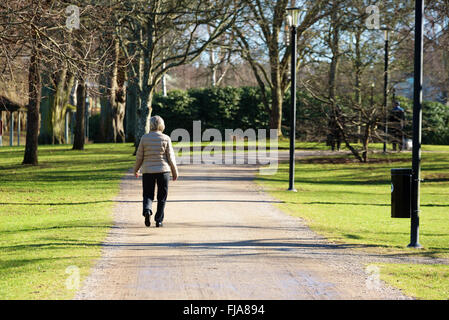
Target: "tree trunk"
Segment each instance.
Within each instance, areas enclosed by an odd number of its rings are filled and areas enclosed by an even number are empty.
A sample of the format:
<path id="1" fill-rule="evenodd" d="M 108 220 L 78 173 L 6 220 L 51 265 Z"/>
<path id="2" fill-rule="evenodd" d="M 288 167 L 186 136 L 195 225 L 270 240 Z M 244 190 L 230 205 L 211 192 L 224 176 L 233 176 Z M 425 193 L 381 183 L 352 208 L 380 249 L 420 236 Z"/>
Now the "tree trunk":
<path id="1" fill-rule="evenodd" d="M 103 142 L 113 142 L 112 115 L 110 93 L 109 89 L 111 88 L 111 78 L 106 74 L 102 73 L 100 77 L 100 93 L 101 91 L 100 100 L 101 107 L 100 116 L 100 140 Z"/>
<path id="2" fill-rule="evenodd" d="M 211 86 L 214 87 L 215 87 L 217 82 L 216 77 L 217 68 L 215 56 L 215 52 L 213 46 L 210 51 L 209 55 L 211 74 Z"/>
<path id="3" fill-rule="evenodd" d="M 53 144 L 62 144 L 66 143 L 64 134 L 65 126 L 65 114 L 67 110 L 67 105 L 69 102 L 70 93 L 74 83 L 74 76 L 72 75 L 67 76 L 67 69 L 62 71 L 58 83 L 55 98 L 53 102 L 52 109 Z"/>
<path id="4" fill-rule="evenodd" d="M 38 145 L 39 123 L 39 112 L 41 96 L 41 85 L 40 62 L 38 54 L 39 47 L 36 33 L 34 31 L 33 38 L 33 46 L 31 52 L 29 71 L 29 100 L 27 116 L 27 127 L 26 144 L 23 164 L 38 165 Z"/>
<path id="5" fill-rule="evenodd" d="M 371 125 L 368 123 L 367 122 L 365 129 L 365 133 L 363 139 L 363 149 L 362 154 L 363 162 L 365 162 L 365 164 L 368 160 L 368 149 L 369 139 L 371 135 Z"/>
<path id="6" fill-rule="evenodd" d="M 167 73 L 164 73 L 161 80 L 162 92 L 164 97 L 168 96 L 167 95 Z M 166 67 L 166 62 L 165 64 L 164 62 L 162 67 L 165 69 Z"/>
<path id="7" fill-rule="evenodd" d="M 152 100 L 154 92 L 154 87 L 149 85 L 152 81 L 151 62 L 148 56 L 146 56 L 144 50 L 140 50 L 139 55 L 138 81 L 139 103 L 136 113 L 137 118 L 135 132 L 135 148 L 134 155 L 136 154 L 139 143 L 142 136 L 149 131 L 149 118 L 151 117 L 152 107 Z M 148 36 L 148 46 L 151 47 L 152 36 Z M 153 33 L 147 32 L 151 35 Z"/>
<path id="8" fill-rule="evenodd" d="M 112 111 L 112 116 L 113 124 L 112 124 L 114 136 L 114 142 L 118 142 L 121 143 L 125 142 L 124 122 L 125 114 L 126 100 L 124 91 L 127 89 L 123 86 L 121 90 L 117 94 L 118 100 L 115 107 Z"/>
<path id="9" fill-rule="evenodd" d="M 40 107 L 40 129 L 38 139 L 38 144 L 51 144 L 52 140 L 53 132 L 51 120 L 51 108 L 54 99 L 55 93 L 54 89 L 50 88 L 51 87 L 44 85 L 49 82 L 44 78 L 43 81 L 44 84 L 42 88 Z"/>
<path id="10" fill-rule="evenodd" d="M 151 116 L 152 110 L 152 100 L 154 93 L 154 88 L 146 86 L 141 90 L 140 99 L 141 103 L 137 111 L 137 122 L 136 131 L 135 152 L 136 152 L 142 136 L 149 132 L 149 120 Z"/>
<path id="11" fill-rule="evenodd" d="M 335 97 L 336 99 L 336 82 L 338 66 L 339 54 L 338 41 L 338 30 L 336 34 L 334 34 L 333 47 L 332 52 L 333 50 L 329 72 L 329 80 L 328 84 L 329 88 L 329 98 L 331 101 L 332 105 L 336 105 Z"/>
<path id="12" fill-rule="evenodd" d="M 110 103 L 112 114 L 112 126 L 113 142 L 125 142 L 124 123 L 123 123 L 125 115 L 126 99 L 126 87 L 125 82 L 127 78 L 125 63 L 124 58 L 121 52 L 118 39 L 115 39 L 114 46 L 114 64 L 111 78 L 110 97 Z"/>
<path id="13" fill-rule="evenodd" d="M 127 90 L 126 109 L 126 142 L 135 142 L 136 115 L 136 106 L 139 105 L 138 89 L 136 79 L 132 79 L 129 83 L 129 90 Z"/>
<path id="14" fill-rule="evenodd" d="M 277 50 L 272 49 L 270 53 L 270 67 L 271 71 L 272 91 L 272 102 L 270 118 L 270 129 L 276 129 L 278 137 L 282 136 L 282 132 L 281 128 L 282 124 L 282 115 L 283 95 L 280 71 L 279 56 Z M 272 45 L 276 45 L 277 47 L 277 43 Z"/>
<path id="15" fill-rule="evenodd" d="M 334 150 L 334 146 L 337 145 L 337 150 L 340 143 L 340 133 L 338 125 L 339 118 L 338 108 L 336 98 L 336 84 L 338 68 L 339 56 L 339 26 L 337 22 L 337 7 L 333 7 L 331 14 L 332 29 L 329 36 L 329 44 L 332 56 L 329 68 L 328 88 L 328 92 L 331 110 L 330 109 L 329 120 L 328 145 L 330 145 L 332 150 Z"/>
<path id="16" fill-rule="evenodd" d="M 141 87 L 142 61 L 142 55 L 140 51 L 136 59 L 133 61 L 134 65 L 128 68 L 128 78 L 130 79 L 128 82 L 129 86 L 128 86 L 126 102 L 126 138 L 127 142 L 132 142 L 136 143 L 137 110 L 140 105 L 140 100 L 139 91 Z M 131 55 L 136 55 L 136 45 L 132 43 L 129 46 L 129 51 Z"/>
<path id="17" fill-rule="evenodd" d="M 64 88 L 66 84 L 67 72 L 67 66 L 64 66 L 60 72 L 57 78 L 56 87 L 55 98 L 54 98 L 51 110 L 52 118 L 51 116 L 52 128 L 53 126 L 52 143 L 54 144 L 59 144 L 63 142 L 63 128 L 60 124 L 61 120 L 61 112 L 64 107 Z"/>
<path id="18" fill-rule="evenodd" d="M 38 138 L 39 144 L 62 144 L 67 143 L 64 132 L 65 128 L 65 115 L 67 111 L 67 106 L 69 103 L 71 91 L 74 84 L 74 75 L 67 76 L 67 68 L 63 69 L 55 80 L 56 84 L 56 88 L 52 88 L 48 86 L 42 87 L 42 93 L 40 107 L 41 120 L 39 137 Z M 48 79 L 43 83 L 48 83 Z"/>
<path id="19" fill-rule="evenodd" d="M 282 122 L 282 113 L 283 97 L 282 90 L 280 86 L 273 86 L 272 91 L 272 102 L 270 120 L 270 129 L 277 129 L 277 133 L 278 137 L 282 136 L 282 132 L 281 128 Z"/>
<path id="20" fill-rule="evenodd" d="M 73 150 L 84 150 L 85 138 L 85 113 L 86 101 L 85 103 L 86 97 L 86 89 L 84 81 L 80 80 L 78 84 L 76 93 L 77 97 L 76 115 L 75 132 Z"/>
<path id="21" fill-rule="evenodd" d="M 362 65 L 361 56 L 360 42 L 361 38 L 361 31 L 357 31 L 355 35 L 355 50 L 356 54 L 354 66 L 355 68 L 355 101 L 359 108 L 361 108 L 362 103 L 361 88 L 361 77 L 362 73 L 361 66 Z M 357 129 L 357 138 L 355 142 L 358 143 L 360 139 L 361 135 L 361 124 L 360 126 L 361 119 L 361 115 L 359 110 Z"/>

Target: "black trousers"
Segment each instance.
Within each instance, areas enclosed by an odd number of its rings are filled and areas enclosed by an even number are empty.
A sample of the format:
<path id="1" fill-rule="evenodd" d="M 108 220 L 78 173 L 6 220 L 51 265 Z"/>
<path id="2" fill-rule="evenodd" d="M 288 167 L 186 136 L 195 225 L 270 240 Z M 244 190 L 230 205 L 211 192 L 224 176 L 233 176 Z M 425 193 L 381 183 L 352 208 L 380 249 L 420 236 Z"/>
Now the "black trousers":
<path id="1" fill-rule="evenodd" d="M 154 200 L 155 188 L 156 183 L 157 185 L 157 211 L 155 217 L 155 222 L 162 222 L 164 218 L 164 213 L 165 205 L 168 193 L 168 184 L 170 176 L 170 172 L 165 172 L 161 173 L 143 173 L 143 215 L 146 212 L 151 212 L 152 206 Z"/>

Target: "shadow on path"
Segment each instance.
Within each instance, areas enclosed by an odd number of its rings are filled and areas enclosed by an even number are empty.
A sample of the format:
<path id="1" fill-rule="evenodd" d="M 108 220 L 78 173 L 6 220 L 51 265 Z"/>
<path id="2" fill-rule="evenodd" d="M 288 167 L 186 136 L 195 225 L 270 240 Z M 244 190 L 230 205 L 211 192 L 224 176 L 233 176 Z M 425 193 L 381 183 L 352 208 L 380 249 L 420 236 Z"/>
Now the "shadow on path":
<path id="1" fill-rule="evenodd" d="M 0 205 L 18 205 L 31 206 L 46 205 L 50 206 L 81 205 L 85 205 L 92 204 L 113 202 L 118 203 L 141 203 L 141 200 L 106 200 L 102 201 L 79 202 L 63 203 L 0 203 Z M 221 202 L 242 203 L 285 203 L 284 201 L 260 200 L 238 200 L 216 199 L 203 199 L 205 200 L 197 199 L 188 199 L 184 200 L 167 200 L 167 202 L 181 202 L 185 203 L 206 202 Z M 156 198 L 153 202 L 157 202 Z"/>

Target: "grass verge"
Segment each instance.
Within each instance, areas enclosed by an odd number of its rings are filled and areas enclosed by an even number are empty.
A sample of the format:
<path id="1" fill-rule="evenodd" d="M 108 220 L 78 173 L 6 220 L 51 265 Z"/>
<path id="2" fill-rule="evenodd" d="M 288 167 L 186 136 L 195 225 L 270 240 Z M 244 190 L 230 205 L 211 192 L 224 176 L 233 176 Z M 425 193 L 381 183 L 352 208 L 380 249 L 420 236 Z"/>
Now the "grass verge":
<path id="1" fill-rule="evenodd" d="M 410 219 L 390 219 L 390 168 L 411 167 L 411 153 L 371 154 L 372 163 L 363 164 L 352 160 L 351 156 L 339 155 L 324 158 L 316 157 L 296 161 L 295 186 L 298 193 L 288 192 L 288 163 L 281 163 L 277 174 L 270 176 L 260 175 L 257 181 L 274 197 L 284 202 L 278 205 L 283 210 L 293 215 L 303 218 L 312 229 L 332 241 L 338 243 L 352 244 L 354 248 L 362 248 L 367 251 L 401 255 L 421 255 L 449 259 L 449 146 L 425 146 L 422 163 L 422 176 L 424 180 L 421 190 L 420 242 L 425 248 L 421 250 L 405 248 L 410 240 Z M 428 291 L 418 289 L 419 285 L 424 285 L 425 277 L 417 278 L 416 282 L 404 280 L 410 276 L 405 274 L 403 280 L 400 272 L 394 272 L 396 267 L 384 266 L 384 273 L 404 284 L 407 292 L 413 292 L 415 297 L 426 298 L 445 295 L 449 286 L 449 265 L 440 268 L 441 284 L 435 287 L 436 292 L 432 295 L 428 295 Z M 424 266 L 409 267 L 419 272 L 432 272 L 434 266 Z"/>
<path id="2" fill-rule="evenodd" d="M 449 278 L 448 265 L 433 265 L 411 264 L 379 264 L 380 272 L 381 272 L 380 279 L 400 289 L 407 295 L 430 300 L 445 300 L 449 299 Z"/>
<path id="3" fill-rule="evenodd" d="M 69 145 L 39 147 L 39 166 L 24 166 L 20 164 L 23 158 L 24 147 L 0 147 L 0 299 L 71 299 L 76 291 L 67 288 L 66 281 L 73 280 L 78 270 L 82 281 L 88 273 L 95 260 L 100 254 L 100 245 L 112 224 L 112 215 L 113 199 L 118 192 L 120 180 L 136 159 L 132 156 L 133 148 L 131 144 L 96 144 L 86 146 L 86 151 L 73 151 Z M 79 269 L 66 269 L 72 265 Z"/>

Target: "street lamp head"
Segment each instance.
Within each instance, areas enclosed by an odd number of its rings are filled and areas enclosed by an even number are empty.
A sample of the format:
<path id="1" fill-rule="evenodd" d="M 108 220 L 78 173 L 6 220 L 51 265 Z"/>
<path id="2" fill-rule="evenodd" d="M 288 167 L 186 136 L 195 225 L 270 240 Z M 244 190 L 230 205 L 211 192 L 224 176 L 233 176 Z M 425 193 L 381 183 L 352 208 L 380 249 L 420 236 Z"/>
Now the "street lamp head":
<path id="1" fill-rule="evenodd" d="M 289 13 L 287 17 L 287 22 L 290 27 L 296 27 L 302 22 L 303 14 L 305 12 L 303 9 L 296 7 L 291 7 L 293 8 L 288 8 L 286 9 Z"/>
<path id="2" fill-rule="evenodd" d="M 390 33 L 393 31 L 388 27 L 384 27 L 380 29 L 384 31 L 384 39 L 385 41 L 389 41 Z"/>
<path id="3" fill-rule="evenodd" d="M 288 27 L 292 27 L 293 21 L 293 19 L 291 15 L 288 15 L 286 19 Z"/>

